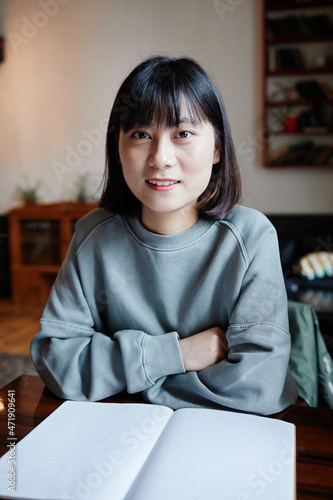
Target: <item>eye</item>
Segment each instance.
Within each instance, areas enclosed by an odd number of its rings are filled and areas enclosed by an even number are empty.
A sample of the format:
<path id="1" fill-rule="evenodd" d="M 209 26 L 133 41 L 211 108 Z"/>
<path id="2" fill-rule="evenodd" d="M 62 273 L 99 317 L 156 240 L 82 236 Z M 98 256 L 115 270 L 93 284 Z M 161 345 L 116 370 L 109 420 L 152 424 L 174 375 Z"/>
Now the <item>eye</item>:
<path id="1" fill-rule="evenodd" d="M 145 139 L 149 138 L 149 134 L 143 131 L 136 131 L 132 133 L 131 136 L 132 137 L 136 139 Z"/>
<path id="2" fill-rule="evenodd" d="M 177 133 L 176 137 L 179 137 L 181 139 L 185 139 L 189 138 L 192 134 L 190 131 L 186 130 L 182 130 Z"/>

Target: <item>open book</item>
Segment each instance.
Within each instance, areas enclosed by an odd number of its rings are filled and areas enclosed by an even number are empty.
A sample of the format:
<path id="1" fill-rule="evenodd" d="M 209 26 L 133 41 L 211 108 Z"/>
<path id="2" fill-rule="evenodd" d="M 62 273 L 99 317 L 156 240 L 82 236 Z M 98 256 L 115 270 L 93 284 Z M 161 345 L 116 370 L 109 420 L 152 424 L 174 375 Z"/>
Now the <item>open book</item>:
<path id="1" fill-rule="evenodd" d="M 77 402 L 67 401 L 22 440 L 0 460 L 0 497 L 12 498 L 60 500 L 67 499 L 90 500 L 219 500 L 250 500 L 254 499 L 285 500 L 294 499 L 295 485 L 295 428 L 293 424 L 269 418 L 219 410 L 201 409 L 182 409 L 174 412 L 163 406 L 144 404 L 128 404 Z"/>

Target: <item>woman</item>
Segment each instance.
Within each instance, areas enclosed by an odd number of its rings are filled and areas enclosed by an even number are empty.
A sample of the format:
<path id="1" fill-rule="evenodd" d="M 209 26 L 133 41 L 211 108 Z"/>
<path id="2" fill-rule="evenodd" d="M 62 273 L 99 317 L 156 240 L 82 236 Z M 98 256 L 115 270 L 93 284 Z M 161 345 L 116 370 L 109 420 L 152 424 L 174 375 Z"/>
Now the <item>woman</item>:
<path id="1" fill-rule="evenodd" d="M 207 73 L 194 60 L 154 57 L 140 64 L 124 81 L 116 97 L 109 121 L 106 149 L 107 157 L 104 189 L 99 208 L 79 221 L 66 259 L 58 275 L 41 320 L 40 331 L 32 341 L 31 352 L 34 363 L 46 385 L 62 398 L 98 400 L 125 390 L 129 393 L 140 392 L 147 401 L 175 408 L 188 407 L 226 408 L 262 414 L 276 413 L 296 401 L 297 389 L 288 369 L 290 347 L 286 296 L 275 231 L 264 215 L 254 210 L 237 205 L 241 192 L 240 176 L 225 108 L 218 91 Z"/>

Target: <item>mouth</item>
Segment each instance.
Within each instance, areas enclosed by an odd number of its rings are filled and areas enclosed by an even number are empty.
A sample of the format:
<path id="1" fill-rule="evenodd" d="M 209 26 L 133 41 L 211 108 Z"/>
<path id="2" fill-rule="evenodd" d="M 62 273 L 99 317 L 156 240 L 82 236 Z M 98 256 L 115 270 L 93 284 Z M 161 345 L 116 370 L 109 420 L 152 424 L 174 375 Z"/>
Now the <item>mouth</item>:
<path id="1" fill-rule="evenodd" d="M 151 185 L 158 186 L 170 186 L 178 183 L 181 181 L 173 180 L 162 180 L 154 179 L 153 179 L 146 180 L 146 182 Z"/>
<path id="2" fill-rule="evenodd" d="M 147 186 L 152 190 L 160 192 L 166 192 L 175 189 L 175 188 L 180 182 L 180 181 L 172 179 L 163 179 L 153 178 L 151 179 L 147 179 L 146 182 Z"/>

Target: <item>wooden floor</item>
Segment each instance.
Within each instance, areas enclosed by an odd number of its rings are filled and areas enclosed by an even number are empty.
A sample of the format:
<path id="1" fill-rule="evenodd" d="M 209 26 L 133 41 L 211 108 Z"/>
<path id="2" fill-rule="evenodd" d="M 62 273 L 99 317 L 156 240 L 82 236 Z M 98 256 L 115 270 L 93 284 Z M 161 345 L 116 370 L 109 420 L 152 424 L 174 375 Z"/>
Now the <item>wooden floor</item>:
<path id="1" fill-rule="evenodd" d="M 31 340 L 38 331 L 39 327 L 39 321 L 44 307 L 43 305 L 13 304 L 10 299 L 0 299 L 0 352 L 12 354 L 21 354 L 25 355 L 29 354 L 29 348 Z"/>

